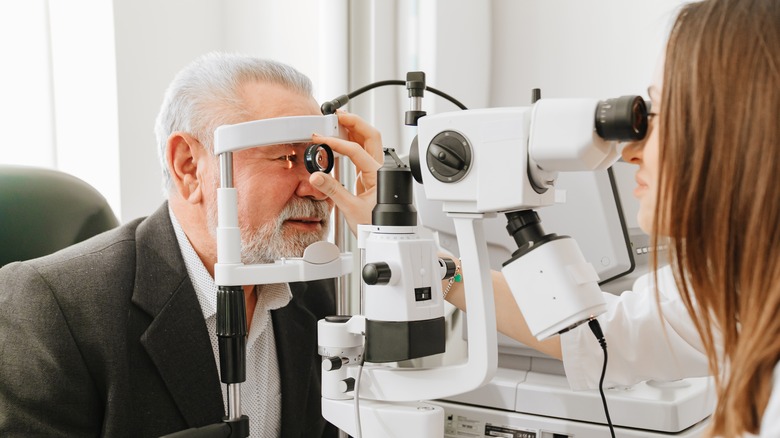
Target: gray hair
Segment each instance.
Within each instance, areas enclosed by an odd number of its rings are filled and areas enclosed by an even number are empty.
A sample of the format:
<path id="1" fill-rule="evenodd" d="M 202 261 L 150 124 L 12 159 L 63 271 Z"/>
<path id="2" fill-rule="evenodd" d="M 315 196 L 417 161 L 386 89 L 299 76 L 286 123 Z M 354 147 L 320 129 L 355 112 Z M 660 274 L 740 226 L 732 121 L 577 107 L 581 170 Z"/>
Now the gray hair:
<path id="1" fill-rule="evenodd" d="M 168 139 L 171 134 L 177 131 L 186 132 L 197 138 L 207 151 L 213 153 L 213 132 L 218 126 L 246 121 L 251 117 L 240 96 L 239 89 L 243 84 L 251 82 L 262 82 L 278 84 L 307 96 L 312 96 L 312 85 L 309 78 L 290 66 L 274 61 L 244 55 L 213 52 L 200 57 L 178 73 L 167 89 L 155 125 L 155 131 L 163 176 L 163 193 L 166 197 L 171 187 L 171 176 L 165 159 Z"/>

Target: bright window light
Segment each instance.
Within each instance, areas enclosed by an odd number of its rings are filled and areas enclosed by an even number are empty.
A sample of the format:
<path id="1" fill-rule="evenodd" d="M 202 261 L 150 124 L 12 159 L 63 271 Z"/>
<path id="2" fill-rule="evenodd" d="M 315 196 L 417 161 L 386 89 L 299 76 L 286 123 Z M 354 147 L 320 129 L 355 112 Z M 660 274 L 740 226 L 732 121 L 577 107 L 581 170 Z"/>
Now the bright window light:
<path id="1" fill-rule="evenodd" d="M 47 0 L 5 0 L 0 3 L 0 51 L 4 60 L 0 75 L 0 127 L 2 134 L 0 145 L 0 163 L 52 167 L 56 166 L 55 143 L 49 37 Z"/>

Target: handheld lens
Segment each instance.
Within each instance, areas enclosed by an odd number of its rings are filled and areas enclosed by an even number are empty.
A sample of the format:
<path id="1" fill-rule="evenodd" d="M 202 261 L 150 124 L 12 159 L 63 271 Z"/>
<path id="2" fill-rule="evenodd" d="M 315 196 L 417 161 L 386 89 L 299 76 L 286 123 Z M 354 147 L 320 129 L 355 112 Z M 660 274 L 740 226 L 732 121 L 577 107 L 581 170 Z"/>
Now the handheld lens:
<path id="1" fill-rule="evenodd" d="M 595 117 L 595 123 L 597 134 L 605 140 L 628 141 L 636 141 L 641 140 L 646 136 L 648 125 L 648 111 L 645 102 L 640 96 L 630 95 L 598 102 Z"/>
<path id="2" fill-rule="evenodd" d="M 334 155 L 332 150 L 327 144 L 312 144 L 305 149 L 304 156 L 305 167 L 309 173 L 321 172 L 328 173 L 334 168 Z"/>

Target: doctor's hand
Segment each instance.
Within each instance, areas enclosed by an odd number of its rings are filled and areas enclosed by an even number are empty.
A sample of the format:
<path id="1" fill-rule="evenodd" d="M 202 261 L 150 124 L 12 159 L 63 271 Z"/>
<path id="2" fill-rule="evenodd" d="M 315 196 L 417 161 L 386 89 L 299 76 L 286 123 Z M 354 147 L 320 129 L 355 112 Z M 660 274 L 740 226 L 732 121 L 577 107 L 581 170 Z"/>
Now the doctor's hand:
<path id="1" fill-rule="evenodd" d="M 381 136 L 378 130 L 356 115 L 338 109 L 337 113 L 339 124 L 347 131 L 348 139 L 321 136 L 316 134 L 312 136 L 312 142 L 326 144 L 339 154 L 349 157 L 356 169 L 356 186 L 354 195 L 340 184 L 338 180 L 327 174 L 320 172 L 313 173 L 309 179 L 311 184 L 334 201 L 335 205 L 343 214 L 352 232 L 356 235 L 358 224 L 370 224 L 372 211 L 376 203 L 377 171 L 383 163 L 383 156 Z"/>

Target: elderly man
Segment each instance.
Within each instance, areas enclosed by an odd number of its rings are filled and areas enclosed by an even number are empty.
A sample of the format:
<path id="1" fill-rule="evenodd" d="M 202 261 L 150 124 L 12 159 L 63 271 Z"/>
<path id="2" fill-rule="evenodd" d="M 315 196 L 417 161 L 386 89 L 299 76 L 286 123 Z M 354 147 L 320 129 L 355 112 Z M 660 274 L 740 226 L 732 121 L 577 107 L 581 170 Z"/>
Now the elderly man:
<path id="1" fill-rule="evenodd" d="M 8 265 L 0 271 L 0 436 L 158 436 L 222 421 L 227 401 L 219 378 L 216 330 L 216 194 L 219 183 L 219 164 L 213 153 L 213 132 L 217 126 L 275 117 L 320 114 L 308 78 L 286 65 L 240 55 L 210 54 L 200 58 L 178 74 L 166 92 L 156 126 L 167 201 L 156 212 L 50 256 Z M 243 263 L 264 263 L 282 257 L 300 256 L 306 246 L 325 237 L 333 204 L 343 211 L 351 227 L 368 222 L 375 199 L 374 188 L 382 153 L 379 133 L 356 116 L 340 112 L 339 122 L 349 134 L 348 140 L 313 135 L 312 142 L 325 143 L 354 162 L 358 173 L 358 194 L 350 194 L 331 177 L 321 173 L 309 174 L 300 160 L 305 144 L 285 144 L 244 150 L 233 153 L 234 183 L 237 193 Z M 332 280 L 244 287 L 248 322 L 246 383 L 242 386 L 242 412 L 249 416 L 252 437 L 313 437 L 337 433 L 320 414 L 320 370 L 316 347 L 316 321 L 335 312 Z"/>

